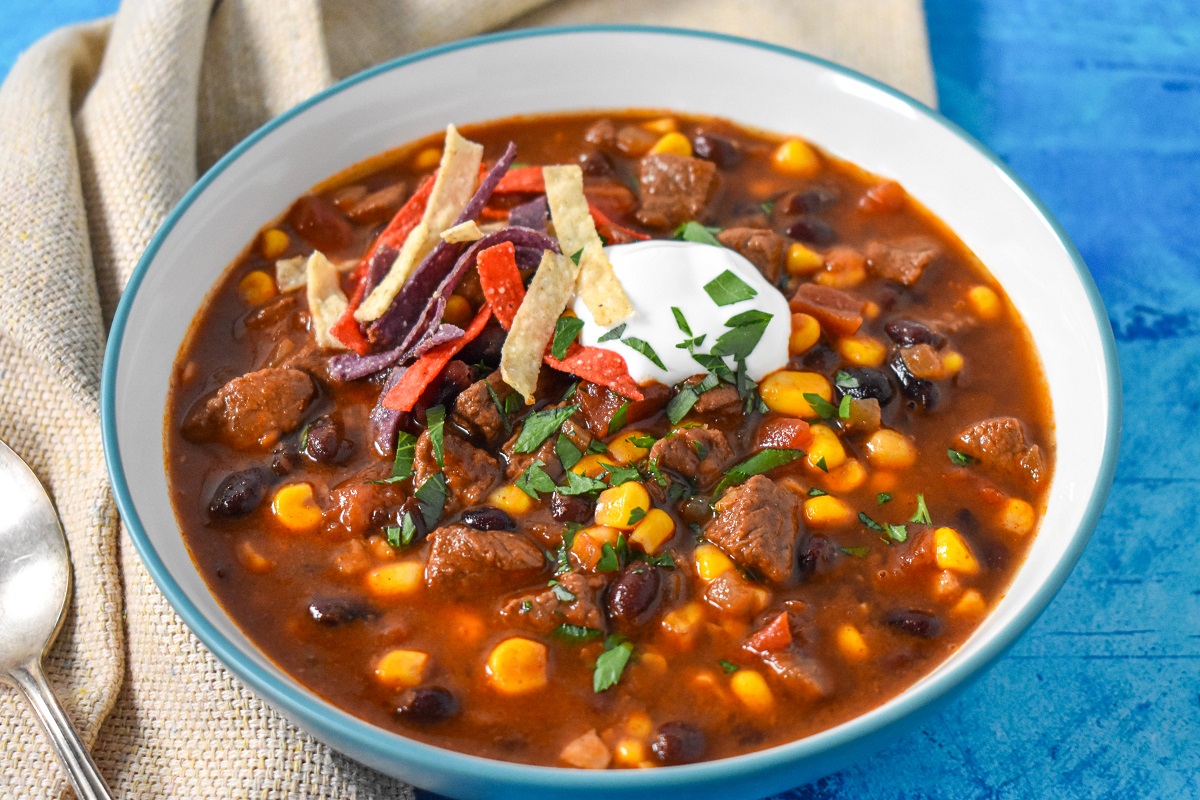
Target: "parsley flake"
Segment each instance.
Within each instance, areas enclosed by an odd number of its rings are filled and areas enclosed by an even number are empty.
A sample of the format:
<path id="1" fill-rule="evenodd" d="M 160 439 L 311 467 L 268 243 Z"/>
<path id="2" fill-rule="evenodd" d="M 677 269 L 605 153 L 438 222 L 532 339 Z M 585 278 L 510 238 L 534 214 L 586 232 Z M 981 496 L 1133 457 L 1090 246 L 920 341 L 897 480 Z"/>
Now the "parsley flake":
<path id="1" fill-rule="evenodd" d="M 891 501 L 894 497 L 889 493 L 885 492 L 881 492 L 876 494 L 877 504 L 881 505 Z"/>
<path id="2" fill-rule="evenodd" d="M 542 460 L 538 458 L 513 482 L 516 487 L 537 501 L 540 497 L 540 493 L 548 493 L 556 490 L 556 485 L 544 468 L 545 464 Z"/>
<path id="3" fill-rule="evenodd" d="M 562 623 L 557 628 L 552 631 L 551 635 L 561 640 L 573 643 L 580 643 L 601 637 L 603 635 L 601 631 L 594 629 L 566 623 Z"/>
<path id="4" fill-rule="evenodd" d="M 728 470 L 725 475 L 712 492 L 712 498 L 718 498 L 728 487 L 743 483 L 751 477 L 789 463 L 806 455 L 803 450 L 794 449 L 768 448 L 760 451 Z"/>
<path id="5" fill-rule="evenodd" d="M 553 433 L 561 428 L 564 423 L 580 409 L 579 405 L 573 404 L 560 408 L 554 408 L 536 412 L 530 415 L 525 419 L 522 429 L 514 445 L 514 451 L 518 453 L 532 453 Z"/>
<path id="6" fill-rule="evenodd" d="M 719 233 L 722 229 L 707 227 L 696 221 L 692 220 L 684 223 L 677 227 L 672 234 L 674 238 L 695 243 L 705 244 L 720 247 L 724 247 L 715 234 Z"/>
<path id="7" fill-rule="evenodd" d="M 738 277 L 731 270 L 726 270 L 702 287 L 717 306 L 724 306 L 750 299 L 757 296 L 758 292 Z"/>
<path id="8" fill-rule="evenodd" d="M 433 453 L 439 467 L 444 468 L 444 430 L 445 410 L 443 406 L 437 405 L 426 410 L 426 427 L 429 432 Z"/>
<path id="9" fill-rule="evenodd" d="M 737 671 L 741 667 L 727 660 L 721 659 L 718 663 L 726 674 L 731 674 Z"/>
<path id="10" fill-rule="evenodd" d="M 564 316 L 557 320 L 551 346 L 551 353 L 554 358 L 560 360 L 566 357 L 569 347 L 573 343 L 584 326 L 584 321 L 576 317 Z"/>
<path id="11" fill-rule="evenodd" d="M 570 255 L 570 258 L 573 263 L 578 266 L 580 263 L 585 248 L 581 248 L 574 253 Z"/>
<path id="12" fill-rule="evenodd" d="M 928 525 L 932 524 L 930 515 L 923 493 L 917 493 L 917 506 L 916 510 L 910 519 L 910 522 L 918 523 Z"/>
<path id="13" fill-rule="evenodd" d="M 653 348 L 648 342 L 636 337 L 626 337 L 620 341 L 649 360 L 657 367 L 662 370 L 666 369 L 661 359 Z"/>
<path id="14" fill-rule="evenodd" d="M 608 331 L 597 339 L 598 342 L 602 343 L 619 339 L 624 333 L 626 327 L 626 323 L 622 323 Z"/>
<path id="15" fill-rule="evenodd" d="M 606 432 L 610 435 L 622 429 L 626 424 L 629 402 L 625 400 L 610 419 Z"/>
<path id="16" fill-rule="evenodd" d="M 605 652 L 600 655 L 595 665 L 593 680 L 593 688 L 596 693 L 602 692 L 610 688 L 618 682 L 633 652 L 633 645 L 621 635 L 615 634 L 609 636 L 605 643 Z"/>
<path id="17" fill-rule="evenodd" d="M 954 464 L 961 467 L 969 466 L 973 464 L 978 463 L 978 459 L 960 451 L 953 449 L 947 449 L 947 455 L 950 461 Z"/>
<path id="18" fill-rule="evenodd" d="M 579 448 L 564 434 L 560 433 L 557 438 L 555 446 L 555 452 L 565 470 L 569 470 L 581 460 L 583 454 Z"/>
<path id="19" fill-rule="evenodd" d="M 838 415 L 838 407 L 833 405 L 830 401 L 815 393 L 804 393 L 803 397 L 810 405 L 815 413 L 825 420 L 831 419 Z"/>
<path id="20" fill-rule="evenodd" d="M 512 431 L 512 424 L 509 415 L 509 410 L 507 404 L 507 400 L 515 397 L 515 394 L 510 395 L 503 402 L 490 381 L 485 381 L 486 388 L 500 418 L 506 433 L 511 435 Z"/>

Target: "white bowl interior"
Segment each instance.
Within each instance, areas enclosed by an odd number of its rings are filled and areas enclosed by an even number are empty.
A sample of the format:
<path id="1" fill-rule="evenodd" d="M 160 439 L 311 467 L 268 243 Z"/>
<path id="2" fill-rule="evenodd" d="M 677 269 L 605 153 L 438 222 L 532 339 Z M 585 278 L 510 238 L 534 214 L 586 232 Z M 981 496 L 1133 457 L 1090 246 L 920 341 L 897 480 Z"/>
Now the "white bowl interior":
<path id="1" fill-rule="evenodd" d="M 373 74 L 304 108 L 245 147 L 234 159 L 223 163 L 165 230 L 129 306 L 113 384 L 115 439 L 134 508 L 152 546 L 191 603 L 249 659 L 291 684 L 234 626 L 212 598 L 184 546 L 167 496 L 162 428 L 166 395 L 173 362 L 192 318 L 218 277 L 257 231 L 315 183 L 367 157 L 456 123 L 568 109 L 666 108 L 723 116 L 761 129 L 800 134 L 833 153 L 881 175 L 895 178 L 961 237 L 1005 287 L 1032 332 L 1046 372 L 1056 417 L 1057 462 L 1047 510 L 1039 534 L 1007 595 L 960 651 L 921 682 L 935 681 L 950 665 L 979 651 L 1013 622 L 1071 552 L 1105 459 L 1112 398 L 1098 321 L 1069 251 L 1040 212 L 1003 170 L 959 135 L 895 95 L 814 62 L 742 43 L 652 33 L 591 31 L 547 37 L 503 39 L 438 54 Z"/>

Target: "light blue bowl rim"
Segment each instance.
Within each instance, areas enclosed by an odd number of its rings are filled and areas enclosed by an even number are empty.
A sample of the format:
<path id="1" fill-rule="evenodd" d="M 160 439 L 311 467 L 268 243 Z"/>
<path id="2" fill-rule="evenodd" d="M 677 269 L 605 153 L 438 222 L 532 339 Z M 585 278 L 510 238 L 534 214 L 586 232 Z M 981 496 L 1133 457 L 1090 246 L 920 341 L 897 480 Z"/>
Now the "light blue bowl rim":
<path id="1" fill-rule="evenodd" d="M 131 276 L 118 307 L 106 347 L 101 386 L 101 423 L 104 451 L 120 514 L 147 569 L 174 609 L 214 655 L 257 692 L 286 713 L 341 741 L 350 741 L 379 758 L 397 759 L 427 771 L 450 772 L 473 780 L 542 789 L 680 788 L 779 770 L 852 743 L 856 739 L 879 732 L 947 694 L 998 659 L 1037 618 L 1060 589 L 1079 558 L 1102 513 L 1115 473 L 1121 429 L 1121 384 L 1115 341 L 1103 300 L 1084 261 L 1053 214 L 997 156 L 953 122 L 917 100 L 856 71 L 790 48 L 725 34 L 677 28 L 629 25 L 582 25 L 502 32 L 448 43 L 389 61 L 339 82 L 265 124 L 226 154 L 187 192 L 156 233 Z M 737 757 L 666 769 L 594 772 L 517 764 L 477 757 L 432 746 L 389 732 L 323 703 L 313 703 L 313 696 L 277 680 L 250 659 L 208 621 L 184 593 L 160 557 L 141 522 L 128 488 L 116 436 L 115 385 L 122 340 L 133 300 L 162 243 L 197 197 L 232 163 L 259 140 L 314 105 L 362 81 L 415 62 L 457 51 L 509 40 L 594 33 L 656 35 L 710 40 L 764 50 L 813 63 L 884 93 L 952 132 L 1000 170 L 1048 223 L 1071 260 L 1091 306 L 1102 343 L 1109 393 L 1109 410 L 1103 460 L 1082 521 L 1072 537 L 1064 557 L 1013 620 L 978 651 L 952 665 L 938 681 L 913 687 L 867 723 L 862 716 L 804 739 Z"/>

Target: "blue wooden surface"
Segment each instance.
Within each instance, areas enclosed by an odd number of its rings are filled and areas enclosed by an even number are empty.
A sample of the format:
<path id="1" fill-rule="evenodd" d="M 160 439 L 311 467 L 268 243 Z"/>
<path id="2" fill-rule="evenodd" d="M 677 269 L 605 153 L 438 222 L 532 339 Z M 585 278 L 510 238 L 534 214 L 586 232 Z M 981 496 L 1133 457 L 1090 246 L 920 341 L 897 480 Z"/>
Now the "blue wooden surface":
<path id="1" fill-rule="evenodd" d="M 1200 432 L 1200 61 L 1200 7 L 1192 0 L 926 0 L 942 111 L 980 139 L 1016 169 L 1059 217 L 1092 269 L 1114 323 L 1125 384 L 1125 431 L 1114 493 L 1082 561 L 1043 617 L 998 665 L 942 712 L 860 765 L 780 796 L 776 800 L 917 798 L 1146 797 L 1200 798 Z M 5 74 L 18 52 L 56 25 L 111 12 L 115 0 L 0 0 L 0 75 Z"/>

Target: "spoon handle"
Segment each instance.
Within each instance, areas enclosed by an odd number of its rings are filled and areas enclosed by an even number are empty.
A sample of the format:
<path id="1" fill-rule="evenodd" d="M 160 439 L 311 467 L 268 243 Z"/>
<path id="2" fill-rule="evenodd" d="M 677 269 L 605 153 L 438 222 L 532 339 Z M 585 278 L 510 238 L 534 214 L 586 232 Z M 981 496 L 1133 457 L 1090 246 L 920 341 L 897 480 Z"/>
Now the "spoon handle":
<path id="1" fill-rule="evenodd" d="M 64 766 L 80 800 L 114 800 L 111 792 L 43 674 L 40 664 L 35 661 L 15 668 L 10 675 L 14 683 L 26 696 L 33 707 L 40 722 L 47 733 Z"/>

